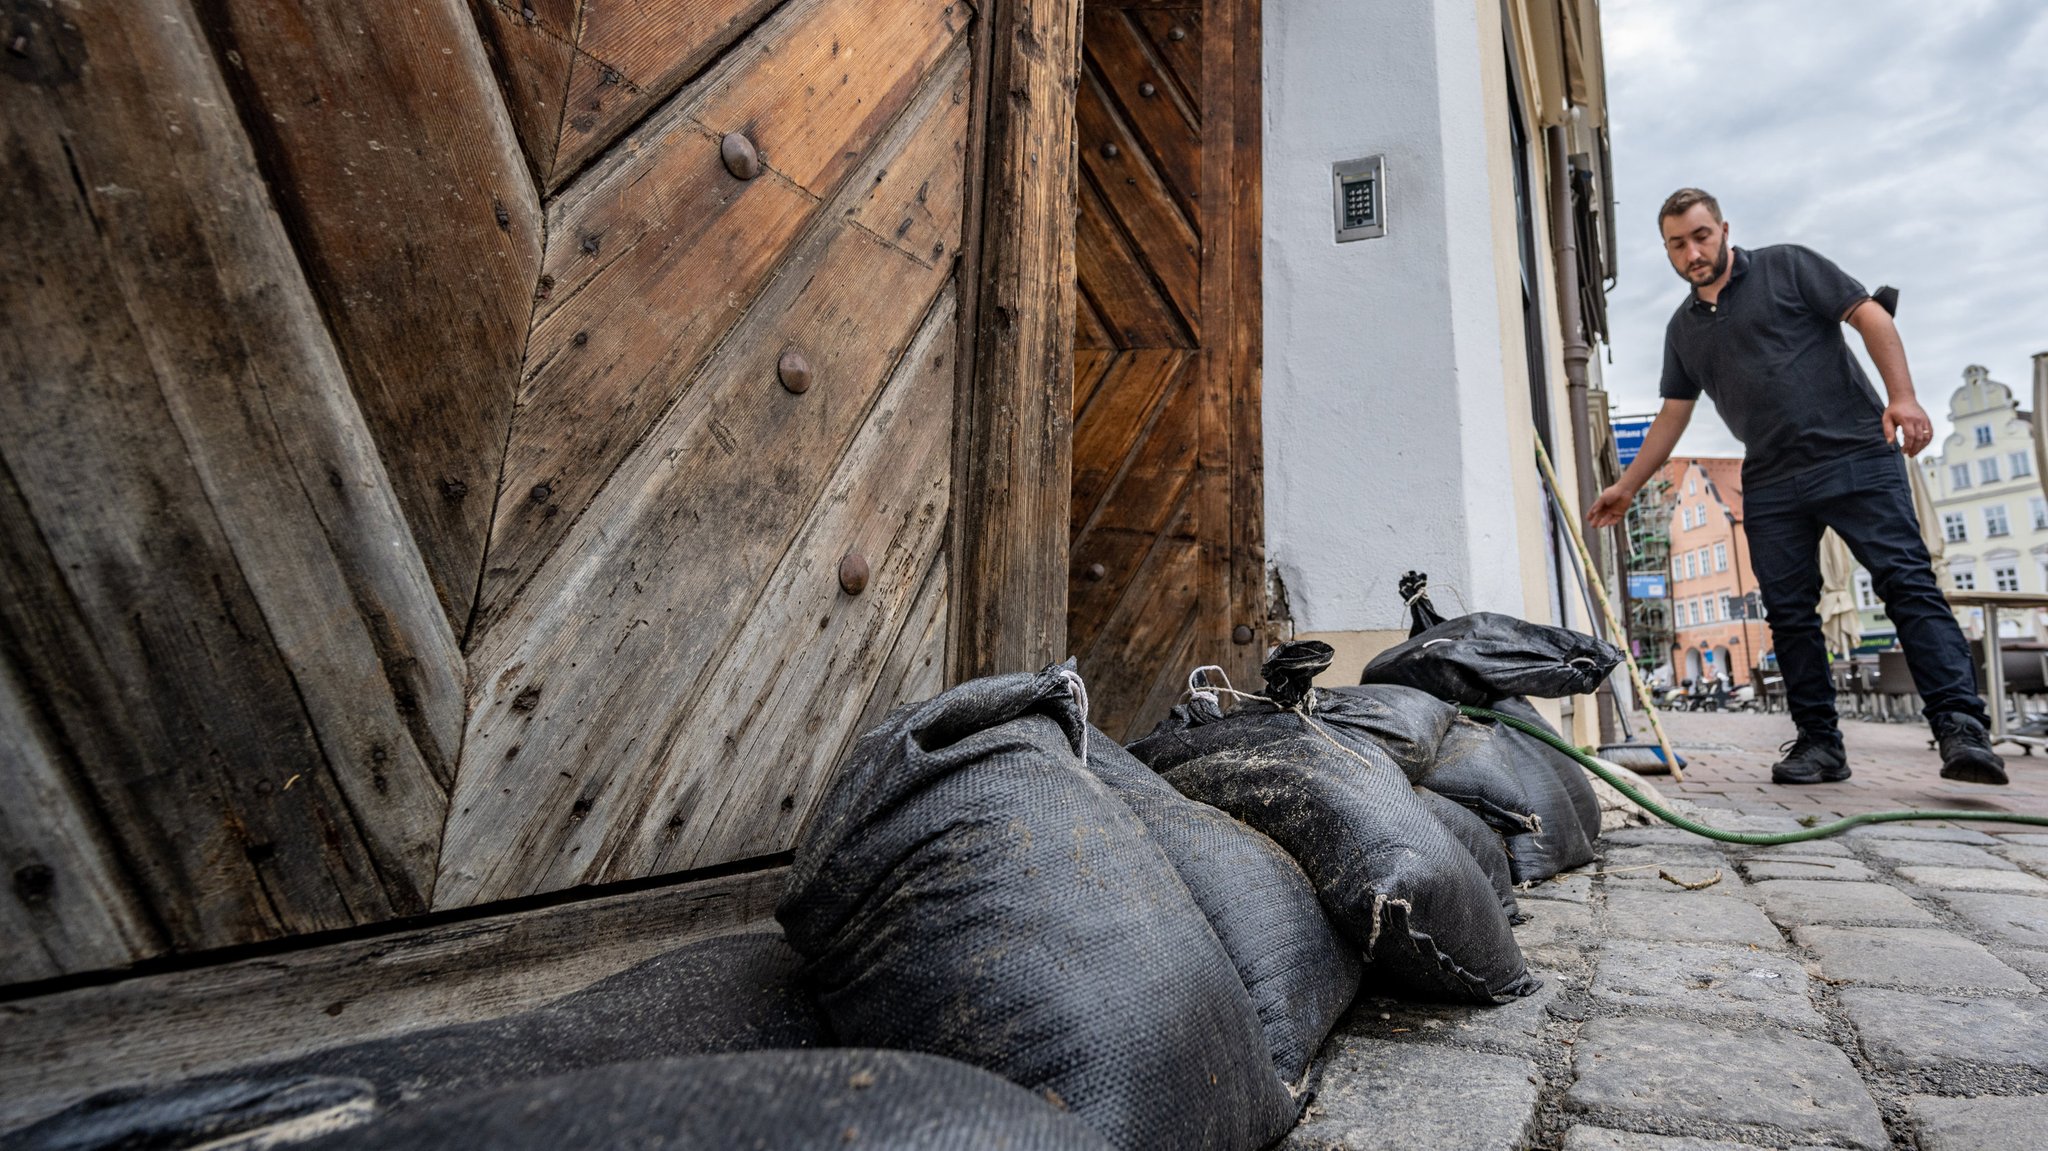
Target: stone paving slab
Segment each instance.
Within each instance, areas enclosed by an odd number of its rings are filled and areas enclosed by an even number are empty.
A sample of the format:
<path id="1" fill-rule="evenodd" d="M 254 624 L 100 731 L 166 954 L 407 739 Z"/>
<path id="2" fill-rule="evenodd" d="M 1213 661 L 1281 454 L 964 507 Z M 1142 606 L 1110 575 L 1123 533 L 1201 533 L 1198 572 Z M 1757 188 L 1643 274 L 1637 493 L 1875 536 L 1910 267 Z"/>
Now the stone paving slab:
<path id="1" fill-rule="evenodd" d="M 2034 832 L 2001 833 L 1998 837 L 2001 843 L 2039 847 L 2048 847 L 2048 833 Z"/>
<path id="2" fill-rule="evenodd" d="M 1606 833 L 1600 837 L 1600 845 L 1627 846 L 1650 845 L 1691 846 L 1715 842 L 1673 826 L 1660 824 L 1647 827 L 1628 828 Z"/>
<path id="3" fill-rule="evenodd" d="M 1708 943 L 1732 943 L 1782 950 L 1785 941 L 1757 907 L 1743 899 L 1721 895 L 1673 890 L 1665 891 L 1609 891 L 1606 901 L 1606 922 L 1609 932 L 1623 938 Z"/>
<path id="4" fill-rule="evenodd" d="M 1627 941 L 1606 943 L 1601 949 L 1590 993 L 1594 998 L 1616 1005 L 1654 1010 L 1674 1010 L 1820 1029 L 1826 1026 L 1809 1001 L 1809 977 L 1801 964 L 1786 955 L 1744 947 Z"/>
<path id="5" fill-rule="evenodd" d="M 1842 1142 L 1861 1148 L 1890 1148 L 1890 1141 L 1871 1096 L 1846 1055 L 1825 1043 L 1773 1029 L 1733 1030 L 1662 1018 L 1595 1019 L 1584 1026 L 1573 1054 L 1577 1078 L 1566 1094 L 1566 1107 L 1633 1118 L 1756 1125 L 1780 1129 L 1797 1137 Z"/>
<path id="6" fill-rule="evenodd" d="M 1861 882 L 1873 880 L 1876 876 L 1862 863 L 1852 858 L 1811 857 L 1803 860 L 1756 859 L 1745 862 L 1744 866 L 1749 879 L 1755 882 L 1777 879 L 1804 879 Z"/>
<path id="7" fill-rule="evenodd" d="M 1996 954 L 2009 965 L 2033 978 L 2037 985 L 2048 984 L 2048 951 L 2001 948 Z"/>
<path id="8" fill-rule="evenodd" d="M 2017 895 L 1965 893 L 1942 893 L 1941 900 L 1974 926 L 2000 941 L 2031 948 L 2048 949 L 2048 900 Z"/>
<path id="9" fill-rule="evenodd" d="M 1882 1067 L 1898 1071 L 1939 1068 L 1961 1062 L 2002 1066 L 2048 1066 L 2048 1014 L 2037 1001 L 1983 998 L 1964 995 L 1929 995 L 1900 991 L 1854 987 L 1841 989 L 1840 1001 L 1869 1058 Z"/>
<path id="10" fill-rule="evenodd" d="M 1962 1099 L 1921 1096 L 1909 1099 L 1913 1128 L 1921 1151 L 2038 1151 L 2048 1144 L 2048 1096 L 2014 1097 L 1983 1097 Z"/>
<path id="11" fill-rule="evenodd" d="M 1843 834 L 1857 840 L 1914 840 L 1968 844 L 1983 847 L 1994 846 L 1998 841 L 1993 837 L 1982 832 L 1964 828 L 1917 825 L 1908 823 L 1886 823 L 1856 827 Z"/>
<path id="12" fill-rule="evenodd" d="M 1852 850 L 1840 841 L 1839 837 L 1830 838 L 1764 846 L 1730 846 L 1730 850 L 1750 854 L 1750 858 L 1801 858 L 1811 856 L 1852 856 Z"/>
<path id="13" fill-rule="evenodd" d="M 1934 916 L 1897 889 L 1877 883 L 1857 883 L 1811 880 L 1771 880 L 1754 885 L 1772 919 L 1786 926 L 1847 923 L 1933 923 Z"/>
<path id="14" fill-rule="evenodd" d="M 2048 846 L 2014 845 L 2000 849 L 2005 859 L 2036 875 L 2048 876 Z"/>
<path id="15" fill-rule="evenodd" d="M 1567 1131 L 1562 1145 L 1563 1151 L 1765 1151 L 1755 1144 L 1739 1143 L 1682 1136 L 1668 1136 L 1619 1131 L 1576 1124 Z M 1800 1144 L 1789 1151 L 1825 1151 L 1818 1145 Z"/>
<path id="16" fill-rule="evenodd" d="M 1593 942 L 1593 921 L 1591 909 L 1586 905 L 1555 901 L 1529 900 L 1521 903 L 1521 909 L 1527 919 L 1512 929 L 1530 965 L 1551 968 L 1576 965 Z"/>
<path id="17" fill-rule="evenodd" d="M 1527 899 L 1570 902 L 1584 904 L 1589 902 L 1591 894 L 1591 877 L 1583 872 L 1562 873 L 1550 879 L 1536 882 L 1525 889 L 1517 889 L 1517 899 Z"/>
<path id="18" fill-rule="evenodd" d="M 1492 1006 L 1422 1003 L 1385 998 L 1361 999 L 1335 1029 L 1337 1037 L 1393 1041 L 1427 1039 L 1518 1054 L 1532 1054 L 1544 1046 L 1539 1035 L 1550 1017 L 1548 1009 L 1565 984 L 1556 972 L 1532 971 L 1544 984 L 1538 991 L 1507 1004 Z"/>
<path id="19" fill-rule="evenodd" d="M 1995 868 L 2014 871 L 2015 865 L 2004 861 L 1985 848 L 1968 844 L 1944 841 L 1888 839 L 1868 839 L 1862 845 L 1869 854 L 1895 865 Z"/>
<path id="20" fill-rule="evenodd" d="M 2048 882 L 2015 869 L 1905 866 L 1897 869 L 1898 877 L 1917 886 L 1946 890 L 1981 891 L 2029 895 L 2048 895 Z"/>
<path id="21" fill-rule="evenodd" d="M 1649 845 L 1611 849 L 1603 853 L 1600 863 L 1601 877 L 1611 882 L 1660 883 L 1659 870 L 1669 870 L 1691 883 L 1716 871 L 1731 868 L 1733 864 L 1720 852 L 1709 848 L 1661 845 Z"/>
<path id="22" fill-rule="evenodd" d="M 1831 980 L 1929 990 L 1980 990 L 2031 991 L 2035 988 L 2025 976 L 2002 963 L 1981 945 L 1946 931 L 1923 928 L 1817 926 L 1797 926 L 1793 931 L 1794 942 L 1818 954 L 1822 975 Z"/>
<path id="23" fill-rule="evenodd" d="M 1281 1151 L 1505 1151 L 1524 1147 L 1533 1122 L 1537 1095 L 1535 1064 L 1528 1059 L 1420 1044 L 1351 1039 L 1336 1046 L 1319 1081 L 1316 1098 L 1292 1133 L 1278 1146 Z"/>

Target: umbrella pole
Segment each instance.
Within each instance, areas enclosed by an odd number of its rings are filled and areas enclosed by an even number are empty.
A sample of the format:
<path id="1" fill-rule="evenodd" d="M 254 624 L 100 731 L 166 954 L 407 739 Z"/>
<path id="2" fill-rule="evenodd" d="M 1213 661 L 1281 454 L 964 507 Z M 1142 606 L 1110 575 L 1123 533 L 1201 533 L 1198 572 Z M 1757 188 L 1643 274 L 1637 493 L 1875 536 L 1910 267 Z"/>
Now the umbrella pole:
<path id="1" fill-rule="evenodd" d="M 1609 598 L 1603 582 L 1592 575 L 1596 570 L 1578 525 L 1577 514 L 1564 500 L 1547 452 L 1539 435 L 1536 440 L 1536 450 L 1540 471 L 1553 499 L 1565 514 L 1561 517 L 1583 570 L 1588 573 L 1584 582 L 1592 591 L 1605 617 L 1610 633 L 1623 639 L 1624 663 L 1656 737 L 1673 781 L 1683 782 L 1682 771 L 1675 753 L 1656 713 L 1653 701 L 1633 657 L 1628 655 L 1625 643 L 1627 635 Z"/>

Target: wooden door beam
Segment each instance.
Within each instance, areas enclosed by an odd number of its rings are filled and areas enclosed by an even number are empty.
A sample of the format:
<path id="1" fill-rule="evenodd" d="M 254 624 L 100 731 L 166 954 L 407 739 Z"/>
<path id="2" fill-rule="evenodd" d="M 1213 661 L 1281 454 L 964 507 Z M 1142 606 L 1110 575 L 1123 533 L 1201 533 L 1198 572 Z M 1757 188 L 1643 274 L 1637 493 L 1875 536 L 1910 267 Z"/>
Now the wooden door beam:
<path id="1" fill-rule="evenodd" d="M 1079 72 L 1081 0 L 991 0 L 979 31 L 976 152 L 979 159 L 963 280 L 971 306 L 962 326 L 963 361 L 955 449 L 953 638 L 952 680 L 1034 668 L 1066 655 L 1072 371 L 1075 287 L 1074 228 L 1076 194 L 1075 95 Z"/>

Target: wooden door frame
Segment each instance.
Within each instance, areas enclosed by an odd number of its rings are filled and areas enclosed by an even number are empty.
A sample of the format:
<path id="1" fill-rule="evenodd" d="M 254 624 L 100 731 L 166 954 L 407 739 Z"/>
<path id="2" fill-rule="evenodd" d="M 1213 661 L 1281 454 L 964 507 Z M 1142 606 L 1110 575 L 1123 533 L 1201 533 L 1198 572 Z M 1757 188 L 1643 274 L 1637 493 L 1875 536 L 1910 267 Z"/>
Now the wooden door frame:
<path id="1" fill-rule="evenodd" d="M 1033 668 L 1065 656 L 1069 554 L 1077 179 L 1075 108 L 1080 73 L 1082 0 L 988 0 L 978 25 L 963 279 L 952 535 L 949 681 Z M 1228 618 L 1214 621 L 1197 656 L 1236 669 L 1256 662 L 1267 636 L 1260 411 L 1262 346 L 1260 0 L 1190 0 L 1205 11 L 1204 85 L 1231 94 L 1231 116 L 1204 118 L 1204 146 L 1231 154 L 1228 177 L 1202 189 L 1209 203 L 1230 202 L 1230 226 L 1204 241 L 1203 311 L 1228 308 L 1231 329 L 1208 356 L 1200 465 L 1213 481 L 1205 484 L 1204 507 L 1231 524 L 1229 548 L 1204 554 L 1205 600 L 1226 606 Z M 1253 638 L 1234 644 L 1230 635 L 1243 626 Z"/>

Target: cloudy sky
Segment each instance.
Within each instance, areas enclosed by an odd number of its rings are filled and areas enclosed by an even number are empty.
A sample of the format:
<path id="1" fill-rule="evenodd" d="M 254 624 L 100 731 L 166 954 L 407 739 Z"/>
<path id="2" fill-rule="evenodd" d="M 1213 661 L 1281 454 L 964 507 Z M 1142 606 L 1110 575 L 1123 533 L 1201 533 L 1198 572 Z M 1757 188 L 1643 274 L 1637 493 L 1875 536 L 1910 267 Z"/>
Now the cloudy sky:
<path id="1" fill-rule="evenodd" d="M 1702 186 L 1719 198 L 1737 246 L 1795 242 L 1814 247 L 1870 287 L 1889 282 L 1902 291 L 1898 320 L 1922 403 L 1945 435 L 1947 401 L 1968 364 L 1982 364 L 2030 404 L 2031 354 L 2048 350 L 2048 2 L 2022 0 L 1603 0 L 1620 248 L 1620 275 L 1610 300 L 1613 347 L 1605 378 L 1621 413 L 1654 411 L 1664 325 L 1686 290 L 1661 253 L 1653 217 L 1664 196 L 1680 186 Z M 1740 446 L 1703 402 L 1679 450 L 1687 454 L 1740 454 Z"/>

